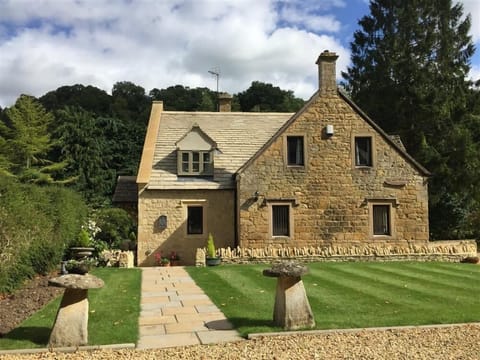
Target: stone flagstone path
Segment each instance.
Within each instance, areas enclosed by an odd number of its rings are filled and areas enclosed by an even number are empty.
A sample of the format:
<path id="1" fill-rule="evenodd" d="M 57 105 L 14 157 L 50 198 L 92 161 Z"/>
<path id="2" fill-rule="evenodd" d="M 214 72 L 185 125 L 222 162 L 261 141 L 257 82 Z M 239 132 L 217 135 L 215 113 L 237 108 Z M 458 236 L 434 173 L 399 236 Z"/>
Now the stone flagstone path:
<path id="1" fill-rule="evenodd" d="M 236 341 L 243 340 L 221 312 L 187 273 L 183 267 L 158 267 L 142 268 L 141 307 L 139 322 L 139 340 L 136 348 L 142 349 L 157 348 Z"/>

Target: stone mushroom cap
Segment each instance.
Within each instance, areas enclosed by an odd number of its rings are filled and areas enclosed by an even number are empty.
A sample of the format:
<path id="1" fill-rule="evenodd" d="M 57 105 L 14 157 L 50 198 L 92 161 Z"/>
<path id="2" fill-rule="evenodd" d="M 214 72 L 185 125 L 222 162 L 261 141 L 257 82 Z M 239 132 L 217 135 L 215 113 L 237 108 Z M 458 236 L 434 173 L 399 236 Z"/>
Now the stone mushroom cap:
<path id="1" fill-rule="evenodd" d="M 290 277 L 299 277 L 308 273 L 309 271 L 307 267 L 303 265 L 293 261 L 287 261 L 285 262 L 281 262 L 273 264 L 271 269 L 267 269 L 263 270 L 263 275 L 271 277 L 279 277 L 283 276 Z"/>
<path id="2" fill-rule="evenodd" d="M 85 289 L 100 288 L 104 286 L 104 281 L 99 278 L 89 274 L 82 275 L 76 274 L 69 274 L 54 278 L 49 280 L 49 285 L 52 286 L 65 288 L 70 289 Z"/>

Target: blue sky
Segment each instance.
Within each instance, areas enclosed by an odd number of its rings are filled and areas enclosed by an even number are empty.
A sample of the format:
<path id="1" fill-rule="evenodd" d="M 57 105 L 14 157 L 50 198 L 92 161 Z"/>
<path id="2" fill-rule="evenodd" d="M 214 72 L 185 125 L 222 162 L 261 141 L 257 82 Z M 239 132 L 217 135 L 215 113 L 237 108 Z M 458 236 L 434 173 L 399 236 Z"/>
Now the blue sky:
<path id="1" fill-rule="evenodd" d="M 254 80 L 267 82 L 286 90 L 293 90 L 296 96 L 308 99 L 317 87 L 317 70 L 315 62 L 319 54 L 326 49 L 334 51 L 340 56 L 337 62 L 338 79 L 350 62 L 349 44 L 360 18 L 369 13 L 367 0 L 78 0 L 0 0 L 0 107 L 11 106 L 19 95 L 23 93 L 40 96 L 63 85 L 83 84 L 96 86 L 110 92 L 114 83 L 121 81 L 130 81 L 145 88 L 147 92 L 154 88 L 163 88 L 178 84 L 193 87 L 216 87 L 215 78 L 207 71 L 214 69 L 220 72 L 220 90 L 235 93 L 246 90 Z M 480 79 L 480 0 L 461 0 L 465 9 L 472 17 L 471 35 L 479 50 L 472 62 L 471 78 Z"/>

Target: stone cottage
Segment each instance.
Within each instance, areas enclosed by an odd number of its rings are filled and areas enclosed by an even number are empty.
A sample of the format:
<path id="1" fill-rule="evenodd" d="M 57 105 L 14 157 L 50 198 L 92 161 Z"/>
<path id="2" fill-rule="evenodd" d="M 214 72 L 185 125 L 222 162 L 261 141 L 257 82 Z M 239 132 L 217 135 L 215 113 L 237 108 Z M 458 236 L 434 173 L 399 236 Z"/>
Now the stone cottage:
<path id="1" fill-rule="evenodd" d="M 196 248 L 204 247 L 209 233 L 213 234 L 217 248 L 277 248 L 333 246 L 345 248 L 359 246 L 426 246 L 429 238 L 427 180 L 430 173 L 406 152 L 399 138 L 387 135 L 337 87 L 335 77 L 336 54 L 326 51 L 318 57 L 319 89 L 298 113 L 246 113 L 230 112 L 230 96 L 220 97 L 220 112 L 188 112 L 164 111 L 162 101 L 153 103 L 137 180 L 138 194 L 138 265 L 154 265 L 154 253 L 169 254 L 172 250 L 180 254 L 183 264 L 194 264 Z"/>

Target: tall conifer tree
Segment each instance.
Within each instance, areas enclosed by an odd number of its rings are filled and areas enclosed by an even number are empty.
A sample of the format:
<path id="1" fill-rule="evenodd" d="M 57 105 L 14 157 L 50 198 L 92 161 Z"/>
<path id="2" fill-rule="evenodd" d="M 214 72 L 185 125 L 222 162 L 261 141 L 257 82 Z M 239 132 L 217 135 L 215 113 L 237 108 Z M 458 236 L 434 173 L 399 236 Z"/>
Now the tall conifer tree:
<path id="1" fill-rule="evenodd" d="M 355 32 L 351 48 L 352 65 L 343 75 L 346 87 L 352 98 L 387 132 L 400 134 L 408 151 L 434 173 L 430 183 L 430 224 L 433 238 L 453 238 L 471 235 L 473 230 L 468 228 L 468 220 L 471 214 L 478 211 L 480 198 L 477 189 L 480 184 L 478 172 L 478 143 L 473 140 L 476 129 L 470 121 L 466 121 L 468 109 L 469 83 L 466 78 L 470 68 L 470 60 L 475 50 L 469 33 L 471 16 L 464 16 L 462 5 L 448 0 L 372 0 L 370 4 L 370 14 L 363 17 L 359 22 L 361 29 Z"/>

